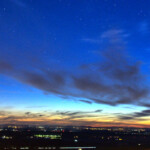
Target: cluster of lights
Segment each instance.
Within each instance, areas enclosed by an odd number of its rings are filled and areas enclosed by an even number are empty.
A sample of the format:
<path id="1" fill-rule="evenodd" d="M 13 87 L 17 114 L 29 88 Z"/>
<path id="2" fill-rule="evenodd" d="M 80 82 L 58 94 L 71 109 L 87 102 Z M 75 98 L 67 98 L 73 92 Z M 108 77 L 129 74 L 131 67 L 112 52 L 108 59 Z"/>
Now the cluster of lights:
<path id="1" fill-rule="evenodd" d="M 44 135 L 38 134 L 40 135 L 34 135 L 34 137 L 38 138 L 42 138 L 53 139 L 51 140 L 56 139 L 61 139 L 61 135 Z"/>
<path id="2" fill-rule="evenodd" d="M 65 150 L 70 149 L 82 150 L 85 149 L 96 149 L 96 147 L 59 147 L 59 149 L 67 149 Z M 55 147 L 37 147 L 37 149 L 43 149 L 41 150 L 46 149 L 58 149 Z M 28 147 L 22 147 L 18 148 L 22 150 L 23 148 L 24 150 L 27 149 L 31 149 Z M 11 147 L 11 149 L 18 149 L 15 147 Z M 3 148 L 6 149 L 10 149 L 8 148 Z"/>
<path id="3" fill-rule="evenodd" d="M 5 135 L 0 138 L 5 139 L 12 139 L 12 137 L 10 136 L 5 136 Z"/>

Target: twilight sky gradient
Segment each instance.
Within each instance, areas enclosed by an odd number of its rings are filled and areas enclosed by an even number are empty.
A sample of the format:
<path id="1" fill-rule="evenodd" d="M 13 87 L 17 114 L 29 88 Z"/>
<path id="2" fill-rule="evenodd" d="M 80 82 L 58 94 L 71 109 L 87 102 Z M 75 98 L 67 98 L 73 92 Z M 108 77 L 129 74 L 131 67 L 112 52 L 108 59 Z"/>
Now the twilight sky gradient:
<path id="1" fill-rule="evenodd" d="M 122 126 L 149 127 L 150 123 L 150 40 L 150 0 L 134 0 L 69 0 L 1 0 L 0 3 L 0 124 L 12 123 L 19 124 L 38 124 L 61 125 L 79 125 L 102 126 Z"/>

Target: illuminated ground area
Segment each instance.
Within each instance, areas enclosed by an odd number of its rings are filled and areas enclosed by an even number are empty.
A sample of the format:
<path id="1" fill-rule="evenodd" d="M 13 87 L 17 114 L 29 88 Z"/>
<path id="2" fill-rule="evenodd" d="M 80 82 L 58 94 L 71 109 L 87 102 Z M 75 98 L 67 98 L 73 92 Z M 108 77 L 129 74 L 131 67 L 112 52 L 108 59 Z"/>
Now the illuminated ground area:
<path id="1" fill-rule="evenodd" d="M 22 149 L 36 150 L 41 149 L 56 149 L 54 150 L 60 149 L 73 150 L 71 149 L 80 150 L 134 150 L 150 150 L 150 141 L 149 143 L 150 135 L 150 129 L 138 128 L 96 128 L 90 127 L 92 128 L 82 127 L 43 127 L 39 126 L 35 127 L 29 127 L 23 128 L 15 126 L 10 126 L 2 128 L 1 127 L 0 136 L 0 150 L 6 149 L 10 150 L 17 149 L 15 150 Z"/>

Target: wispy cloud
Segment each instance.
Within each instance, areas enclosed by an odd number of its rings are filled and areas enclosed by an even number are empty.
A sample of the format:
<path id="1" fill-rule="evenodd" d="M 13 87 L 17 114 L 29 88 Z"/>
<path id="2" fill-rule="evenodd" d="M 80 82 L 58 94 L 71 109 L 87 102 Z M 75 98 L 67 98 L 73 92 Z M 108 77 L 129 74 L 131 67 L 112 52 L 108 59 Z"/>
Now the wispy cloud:
<path id="1" fill-rule="evenodd" d="M 144 110 L 141 112 L 137 112 L 126 115 L 122 114 L 118 115 L 118 120 L 116 114 L 113 116 L 109 114 L 105 114 L 102 110 L 97 110 L 93 111 L 68 111 L 44 112 L 34 113 L 29 111 L 27 112 L 19 112 L 4 111 L 0 111 L 0 124 L 19 124 L 38 125 L 49 125 L 47 124 L 56 125 L 63 125 L 63 126 L 67 125 L 71 125 L 76 126 L 74 125 L 81 126 L 113 126 L 132 127 L 147 127 L 149 126 L 142 122 L 145 121 L 143 117 L 147 116 L 146 117 L 150 116 L 150 110 Z M 103 121 L 103 120 L 107 120 L 108 121 Z M 126 121 L 127 119 L 128 121 L 128 122 Z"/>
<path id="2" fill-rule="evenodd" d="M 58 115 L 63 118 L 71 120 L 74 119 L 84 118 L 87 117 L 91 118 L 92 117 L 98 117 L 99 115 L 97 114 L 103 111 L 101 110 L 96 110 L 94 111 L 58 111 L 54 113 L 54 115 Z"/>
<path id="3" fill-rule="evenodd" d="M 110 30 L 109 30 L 105 32 L 104 32 L 99 36 L 96 38 L 85 38 L 81 39 L 82 41 L 90 43 L 99 44 L 103 44 L 105 42 L 114 43 L 112 44 L 116 43 L 119 44 L 120 42 L 124 42 L 125 39 L 130 36 L 130 34 L 125 32 L 125 31 L 118 29 L 112 29 Z"/>
<path id="4" fill-rule="evenodd" d="M 85 103 L 92 104 L 92 101 L 88 100 L 78 100 Z"/>
<path id="5" fill-rule="evenodd" d="M 150 110 L 148 109 L 149 110 L 144 110 L 140 112 L 135 112 L 130 114 L 122 115 L 119 116 L 119 119 L 126 120 L 134 120 L 144 117 L 148 117 L 149 116 L 150 118 Z"/>

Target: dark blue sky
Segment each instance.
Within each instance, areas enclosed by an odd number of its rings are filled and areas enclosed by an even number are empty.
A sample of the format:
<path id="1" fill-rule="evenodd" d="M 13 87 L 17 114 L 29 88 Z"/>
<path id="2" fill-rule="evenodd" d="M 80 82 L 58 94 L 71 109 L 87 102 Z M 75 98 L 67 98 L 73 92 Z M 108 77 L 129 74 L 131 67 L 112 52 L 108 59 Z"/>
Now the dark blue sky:
<path id="1" fill-rule="evenodd" d="M 124 111 L 124 106 L 136 106 L 138 112 L 149 108 L 150 104 L 149 99 L 149 68 L 150 64 L 149 60 L 150 52 L 150 0 L 131 0 L 66 0 L 0 0 L 0 78 L 1 84 L 0 89 L 2 109 L 11 107 L 13 112 L 19 111 L 22 112 L 22 110 L 37 113 L 45 111 L 52 106 L 52 111 L 66 111 L 71 109 L 75 111 L 91 110 L 92 113 L 96 109 L 101 109 L 110 116 L 112 115 L 119 120 L 123 118 L 125 114 L 120 114 L 123 116 L 116 116 L 111 112 L 109 112 L 109 106 L 119 111 L 131 112 L 126 108 Z M 132 109 L 131 113 L 135 113 Z M 8 111 L 5 116 L 8 116 Z M 89 122 L 84 123 L 89 125 Z M 73 121 L 68 123 L 70 125 Z"/>
<path id="2" fill-rule="evenodd" d="M 5 54 L 6 53 L 11 55 L 23 57 L 25 55 L 30 55 L 36 57 L 42 57 L 45 61 L 48 57 L 53 57 L 54 61 L 62 61 L 63 63 L 68 62 L 72 65 L 77 63 L 84 63 L 95 60 L 95 56 L 91 56 L 91 52 L 98 49 L 102 47 L 99 43 L 88 43 L 84 42 L 84 39 L 98 39 L 103 32 L 114 29 L 121 30 L 130 35 L 127 39 L 130 51 L 131 49 L 133 56 L 136 53 L 137 58 L 141 57 L 141 54 L 145 57 L 149 48 L 149 33 L 148 35 L 150 15 L 149 12 L 149 1 L 145 1 L 144 4 L 141 0 L 128 2 L 123 0 L 119 1 L 112 0 L 110 1 L 92 1 L 88 0 L 78 1 L 59 1 L 55 0 L 49 1 L 45 0 L 42 2 L 39 0 L 35 1 L 25 0 L 27 1 L 15 0 L 1 0 L 1 16 L 0 18 L 1 24 L 0 28 L 1 32 L 1 39 L 0 43 L 2 51 Z M 76 58 L 79 60 L 75 62 Z"/>

